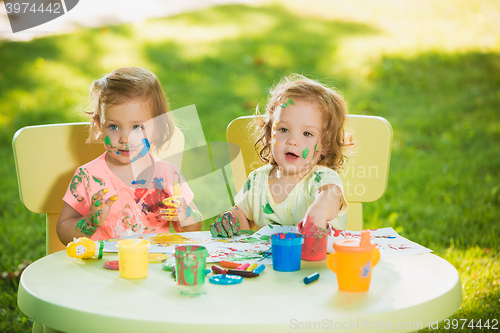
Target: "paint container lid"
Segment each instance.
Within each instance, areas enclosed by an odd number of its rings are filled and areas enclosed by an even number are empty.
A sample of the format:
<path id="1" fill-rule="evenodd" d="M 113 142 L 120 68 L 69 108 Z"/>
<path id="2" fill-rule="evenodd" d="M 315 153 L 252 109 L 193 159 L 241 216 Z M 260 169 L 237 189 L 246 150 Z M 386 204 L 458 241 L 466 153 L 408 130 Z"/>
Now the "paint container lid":
<path id="1" fill-rule="evenodd" d="M 272 245 L 279 246 L 294 246 L 303 244 L 303 236 L 297 233 L 287 232 L 289 233 L 277 233 L 272 235 L 271 237 L 271 241 Z"/>
<path id="2" fill-rule="evenodd" d="M 304 238 L 319 238 L 328 237 L 329 233 L 330 235 L 333 227 L 329 224 L 327 224 L 327 228 L 325 229 L 318 227 L 311 221 L 305 221 L 303 220 L 298 223 L 296 227 L 297 233 L 298 233 L 302 234 Z"/>
<path id="3" fill-rule="evenodd" d="M 368 252 L 373 250 L 376 248 L 376 244 L 372 243 L 370 237 L 370 230 L 364 230 L 361 234 L 361 239 L 356 238 L 352 237 L 338 240 L 333 244 L 334 251 L 343 252 L 350 252 L 348 253 L 357 252 Z"/>
<path id="4" fill-rule="evenodd" d="M 174 249 L 172 254 L 175 258 L 179 259 L 183 259 L 188 257 L 188 256 L 196 258 L 201 258 L 206 257 L 208 256 L 208 252 L 205 247 L 202 246 L 190 245 L 183 246 L 185 245 L 181 246 L 178 246 Z"/>
<path id="5" fill-rule="evenodd" d="M 103 267 L 110 270 L 119 270 L 119 261 L 117 260 L 113 260 L 115 261 L 108 261 L 103 264 Z"/>
<path id="6" fill-rule="evenodd" d="M 224 285 L 230 285 L 242 283 L 243 277 L 235 275 L 225 274 L 217 274 L 215 275 L 214 275 L 209 278 L 209 282 L 213 284 Z"/>

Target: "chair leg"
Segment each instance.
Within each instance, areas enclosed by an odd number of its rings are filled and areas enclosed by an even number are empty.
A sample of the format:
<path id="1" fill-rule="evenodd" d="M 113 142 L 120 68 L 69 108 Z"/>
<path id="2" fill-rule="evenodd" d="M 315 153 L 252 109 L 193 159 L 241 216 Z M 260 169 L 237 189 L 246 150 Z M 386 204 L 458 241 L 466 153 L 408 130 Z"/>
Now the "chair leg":
<path id="1" fill-rule="evenodd" d="M 33 322 L 32 333 L 44 333 L 44 329 L 43 325 L 40 324 L 36 322 Z"/>
<path id="2" fill-rule="evenodd" d="M 45 326 L 41 324 L 36 322 L 33 322 L 32 333 L 63 333 L 63 332 L 52 329 L 48 327 L 43 327 Z"/>

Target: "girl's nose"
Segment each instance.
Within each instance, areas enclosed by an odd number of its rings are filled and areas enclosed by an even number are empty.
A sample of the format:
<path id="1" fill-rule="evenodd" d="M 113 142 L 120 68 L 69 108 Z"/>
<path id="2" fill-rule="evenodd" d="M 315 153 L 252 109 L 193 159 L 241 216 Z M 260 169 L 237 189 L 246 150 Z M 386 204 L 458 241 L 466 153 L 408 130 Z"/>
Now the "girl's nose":
<path id="1" fill-rule="evenodd" d="M 296 137 L 293 133 L 289 133 L 288 138 L 287 136 L 286 144 L 289 145 L 293 146 L 297 146 L 298 142 L 297 138 Z"/>
<path id="2" fill-rule="evenodd" d="M 130 132 L 125 130 L 122 130 L 120 133 L 119 142 L 122 143 L 128 143 L 130 139 Z"/>

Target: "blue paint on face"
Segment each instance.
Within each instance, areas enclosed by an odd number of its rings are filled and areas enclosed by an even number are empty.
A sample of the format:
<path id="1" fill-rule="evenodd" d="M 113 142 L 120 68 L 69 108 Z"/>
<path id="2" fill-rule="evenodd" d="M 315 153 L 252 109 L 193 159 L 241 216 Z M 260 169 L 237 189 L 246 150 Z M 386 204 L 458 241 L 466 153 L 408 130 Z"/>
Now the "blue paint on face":
<path id="1" fill-rule="evenodd" d="M 141 150 L 138 155 L 139 156 L 134 157 L 131 161 L 132 162 L 134 162 L 139 159 L 143 157 L 148 153 L 150 149 L 150 145 L 149 141 L 145 138 L 142 139 L 142 144 L 143 146 Z"/>

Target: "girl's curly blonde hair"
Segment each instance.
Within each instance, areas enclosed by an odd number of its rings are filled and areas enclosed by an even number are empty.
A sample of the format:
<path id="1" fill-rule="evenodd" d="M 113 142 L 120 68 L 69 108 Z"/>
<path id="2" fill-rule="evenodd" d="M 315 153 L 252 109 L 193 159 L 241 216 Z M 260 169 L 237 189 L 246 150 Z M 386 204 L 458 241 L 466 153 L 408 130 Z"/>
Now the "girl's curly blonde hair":
<path id="1" fill-rule="evenodd" d="M 318 164 L 337 170 L 343 167 L 347 161 L 347 157 L 344 153 L 345 148 L 353 145 L 352 136 L 345 133 L 344 124 L 346 120 L 347 112 L 347 104 L 339 93 L 315 81 L 298 74 L 294 74 L 284 78 L 275 86 L 270 90 L 270 94 L 264 115 L 260 114 L 259 109 L 256 110 L 256 116 L 257 135 L 258 139 L 254 145 L 261 161 L 275 165 L 277 164 L 272 155 L 271 148 L 272 126 L 273 126 L 274 114 L 278 111 L 280 107 L 290 99 L 293 101 L 300 100 L 316 103 L 323 115 L 323 128 L 321 140 L 325 153 L 321 155 Z"/>
<path id="2" fill-rule="evenodd" d="M 174 122 L 169 112 L 169 105 L 165 94 L 157 77 L 151 72 L 145 69 L 138 67 L 128 67 L 114 70 L 101 78 L 93 81 L 90 90 L 90 96 L 92 103 L 91 111 L 85 112 L 91 116 L 90 129 L 87 143 L 102 142 L 101 133 L 98 124 L 104 120 L 104 111 L 106 107 L 127 103 L 133 100 L 139 100 L 145 102 L 152 114 L 155 124 L 155 137 L 150 139 L 151 148 L 157 150 L 163 147 L 171 138 L 174 130 Z"/>

